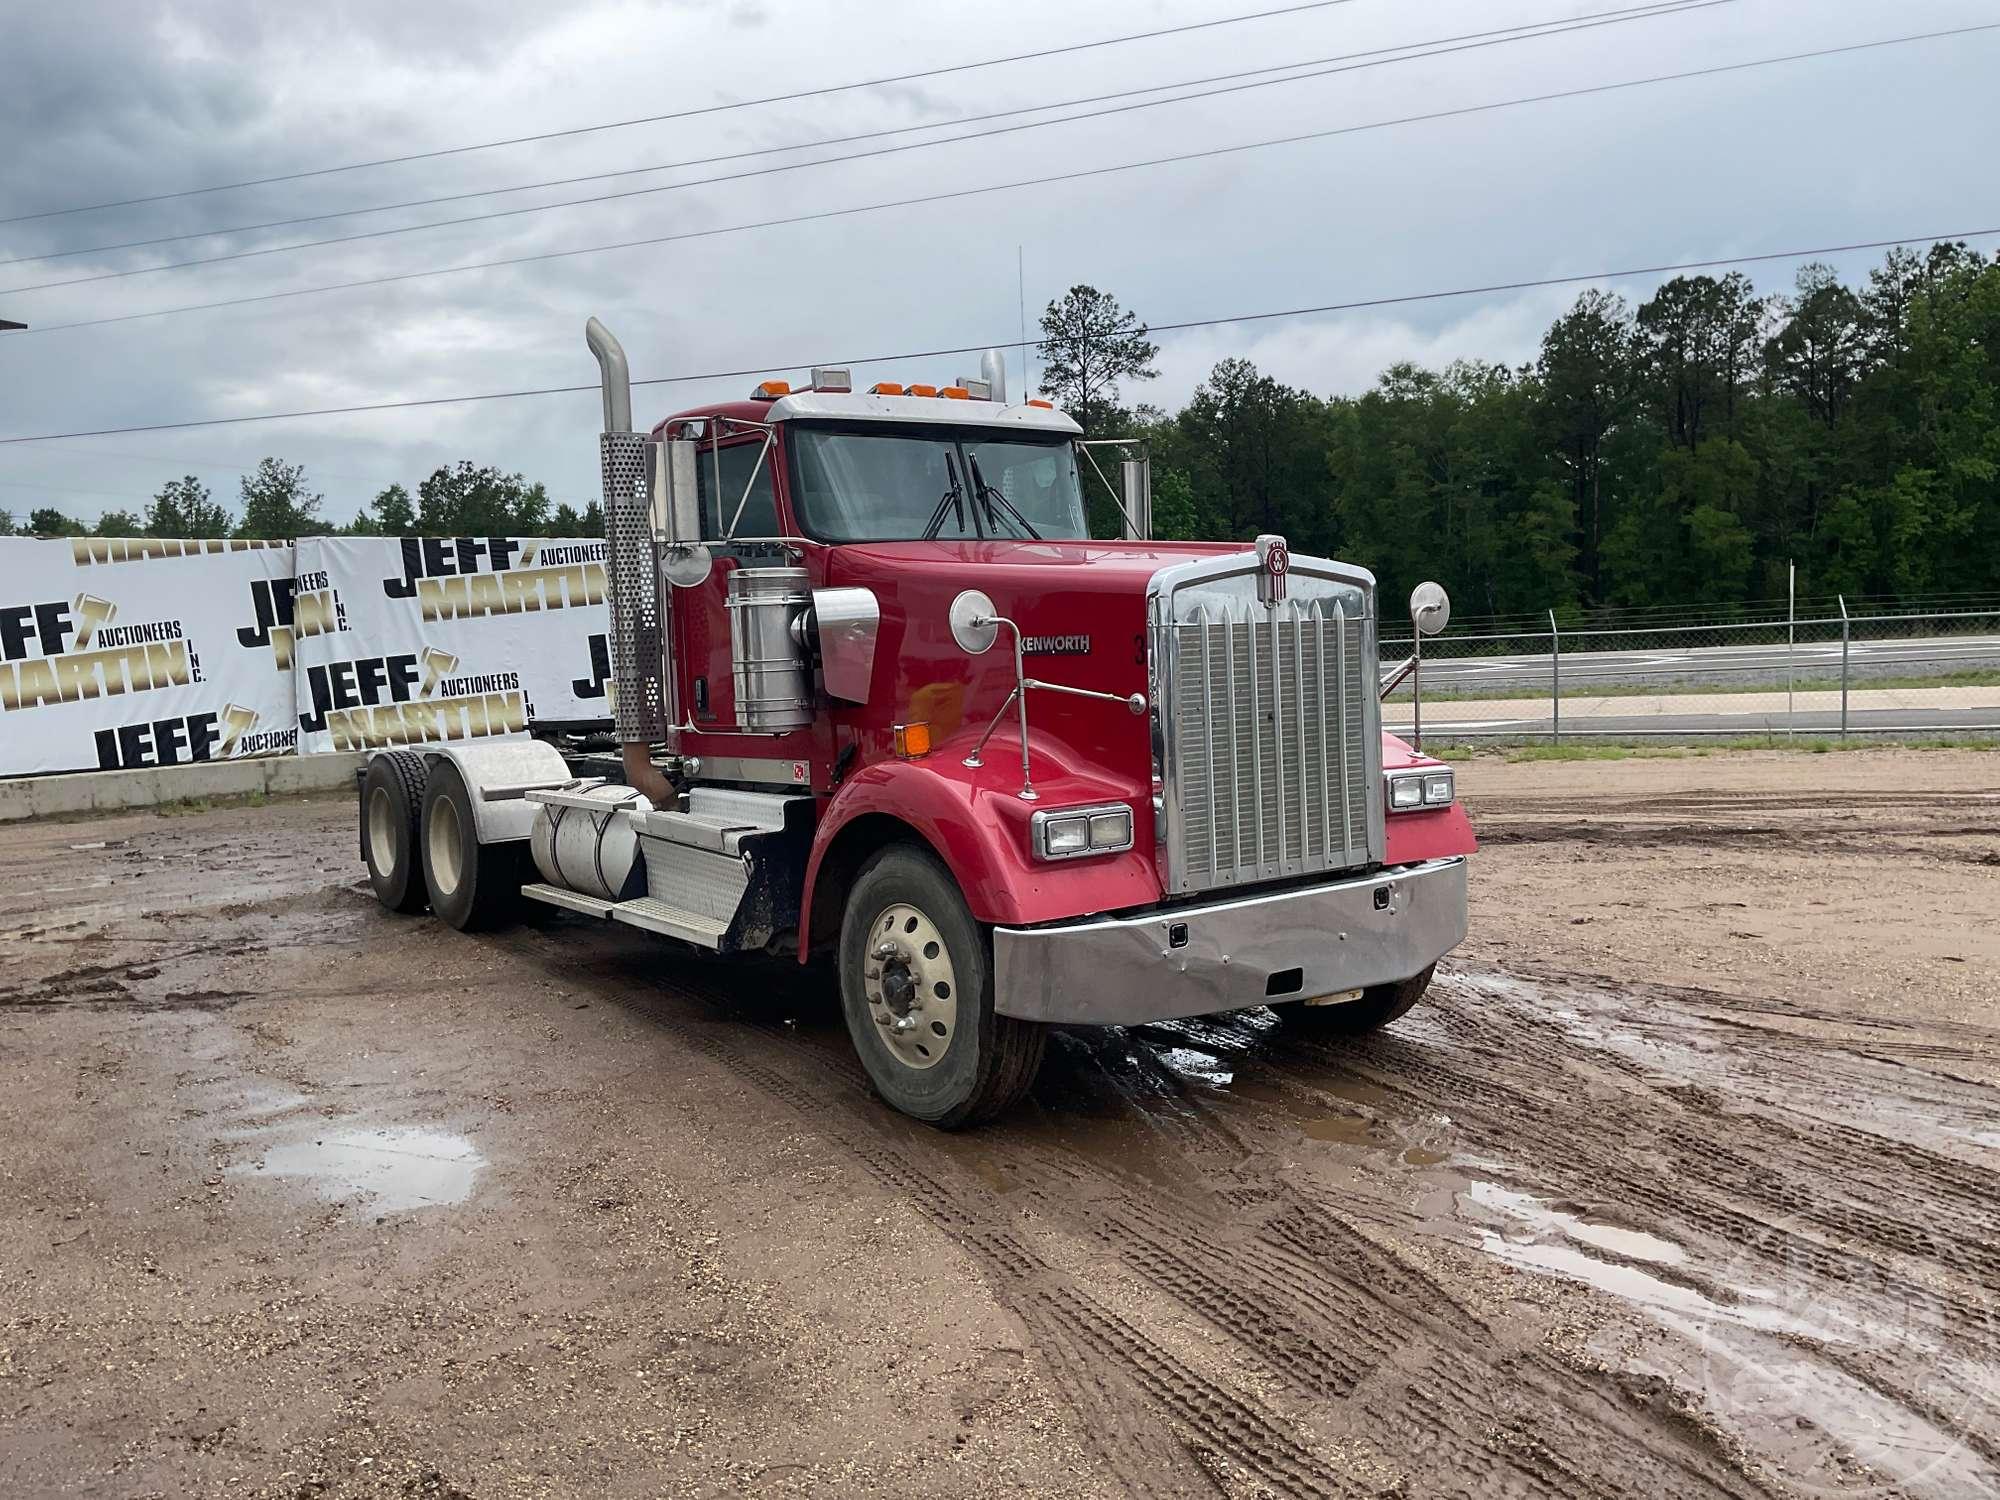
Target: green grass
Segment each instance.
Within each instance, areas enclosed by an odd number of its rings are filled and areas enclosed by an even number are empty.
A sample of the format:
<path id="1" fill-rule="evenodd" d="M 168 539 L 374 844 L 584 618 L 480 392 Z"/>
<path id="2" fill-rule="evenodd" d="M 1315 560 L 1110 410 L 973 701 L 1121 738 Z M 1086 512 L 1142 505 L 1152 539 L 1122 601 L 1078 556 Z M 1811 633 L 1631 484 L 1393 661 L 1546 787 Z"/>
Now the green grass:
<path id="1" fill-rule="evenodd" d="M 2000 751 L 2000 740 L 1937 738 L 1905 741 L 1864 739 L 1795 738 L 1778 735 L 1677 744 L 1636 741 L 1600 741 L 1554 744 L 1483 744 L 1435 742 L 1426 746 L 1425 753 L 1443 761 L 1488 757 L 1502 758 L 1508 764 L 1536 762 L 1612 761 L 1640 758 L 1701 758 L 1720 753 L 1773 750 L 1799 754 L 1816 754 L 1875 749 Z"/>
<path id="2" fill-rule="evenodd" d="M 1631 683 L 1562 683 L 1563 699 L 1667 695 L 1672 696 L 1705 696 L 1782 692 L 1787 686 L 1782 680 L 1766 681 Z M 1849 692 L 2000 686 L 2000 670 L 1982 669 L 1938 674 L 1880 677 L 1851 677 Z M 1424 700 L 1434 702 L 1546 700 L 1551 696 L 1547 687 L 1513 685 L 1488 689 L 1425 689 Z M 1790 685 L 1794 692 L 1837 692 L 1841 686 L 1838 678 L 1799 678 Z M 1401 701 L 1408 690 L 1400 687 L 1390 701 Z"/>
<path id="3" fill-rule="evenodd" d="M 190 797 L 157 803 L 150 810 L 162 817 L 175 817 L 196 815 L 227 807 L 259 807 L 267 805 L 274 800 L 267 792 L 261 790 L 238 794 Z M 142 808 L 121 809 L 121 811 L 137 812 L 147 810 Z"/>

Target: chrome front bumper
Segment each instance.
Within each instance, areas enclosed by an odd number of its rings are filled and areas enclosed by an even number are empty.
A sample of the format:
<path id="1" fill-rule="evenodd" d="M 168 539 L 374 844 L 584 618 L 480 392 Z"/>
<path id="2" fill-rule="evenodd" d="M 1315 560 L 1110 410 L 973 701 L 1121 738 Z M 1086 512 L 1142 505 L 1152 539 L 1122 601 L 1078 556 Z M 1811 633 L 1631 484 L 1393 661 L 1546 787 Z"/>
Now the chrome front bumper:
<path id="1" fill-rule="evenodd" d="M 1001 1014 L 1044 1023 L 1129 1025 L 1309 998 L 1405 979 L 1418 973 L 1463 940 L 1467 931 L 1466 859 L 1460 855 L 1361 877 L 1263 895 L 1046 927 L 994 929 L 995 1004 Z"/>

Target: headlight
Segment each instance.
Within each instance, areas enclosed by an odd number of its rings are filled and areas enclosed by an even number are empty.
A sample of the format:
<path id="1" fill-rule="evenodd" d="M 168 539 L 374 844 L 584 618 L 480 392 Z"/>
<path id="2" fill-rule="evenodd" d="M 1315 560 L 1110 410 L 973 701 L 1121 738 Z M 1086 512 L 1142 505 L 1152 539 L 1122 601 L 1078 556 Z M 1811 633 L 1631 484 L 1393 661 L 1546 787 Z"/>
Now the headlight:
<path id="1" fill-rule="evenodd" d="M 1440 808 L 1452 804 L 1455 794 L 1453 773 L 1446 768 L 1389 773 L 1386 778 L 1387 786 L 1386 806 L 1390 812 L 1405 812 Z"/>
<path id="2" fill-rule="evenodd" d="M 1032 815 L 1031 826 L 1034 852 L 1038 858 L 1052 860 L 1131 849 L 1134 841 L 1132 809 L 1123 803 L 1056 811 L 1037 811 Z"/>

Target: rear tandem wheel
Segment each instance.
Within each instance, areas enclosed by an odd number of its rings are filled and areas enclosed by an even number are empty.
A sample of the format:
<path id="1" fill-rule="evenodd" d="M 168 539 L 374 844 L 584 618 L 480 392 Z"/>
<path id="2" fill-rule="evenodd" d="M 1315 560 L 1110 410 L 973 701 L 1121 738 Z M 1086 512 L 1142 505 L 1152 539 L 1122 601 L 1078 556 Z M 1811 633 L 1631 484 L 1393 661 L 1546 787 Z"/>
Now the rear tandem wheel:
<path id="1" fill-rule="evenodd" d="M 367 766 L 360 792 L 363 852 L 372 887 L 382 905 L 392 911 L 408 914 L 423 911 L 429 901 L 418 848 L 421 811 L 425 791 L 426 767 L 423 758 L 413 751 L 397 750 L 374 755 Z"/>

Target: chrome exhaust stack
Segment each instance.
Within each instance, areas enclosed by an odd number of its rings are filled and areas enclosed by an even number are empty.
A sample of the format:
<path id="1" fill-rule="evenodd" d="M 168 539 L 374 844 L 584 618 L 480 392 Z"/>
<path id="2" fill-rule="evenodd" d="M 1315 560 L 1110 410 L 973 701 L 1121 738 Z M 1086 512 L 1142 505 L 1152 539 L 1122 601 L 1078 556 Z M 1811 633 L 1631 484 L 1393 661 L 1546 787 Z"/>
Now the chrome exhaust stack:
<path id="1" fill-rule="evenodd" d="M 600 448 L 610 614 L 610 651 L 614 718 L 628 783 L 658 806 L 672 806 L 672 790 L 652 759 L 651 747 L 667 738 L 668 635 L 649 507 L 647 438 L 633 430 L 629 366 L 621 344 L 595 316 L 586 324 L 586 342 L 599 365 L 604 417 Z"/>
<path id="2" fill-rule="evenodd" d="M 604 433 L 609 434 L 629 433 L 631 429 L 631 393 L 628 361 L 620 343 L 595 316 L 588 319 L 585 332 L 587 344 L 599 364 L 604 416 Z"/>
<path id="3" fill-rule="evenodd" d="M 1003 350 L 991 347 L 982 354 L 980 364 L 982 380 L 989 386 L 989 398 L 998 405 L 1007 404 L 1006 369 Z"/>

